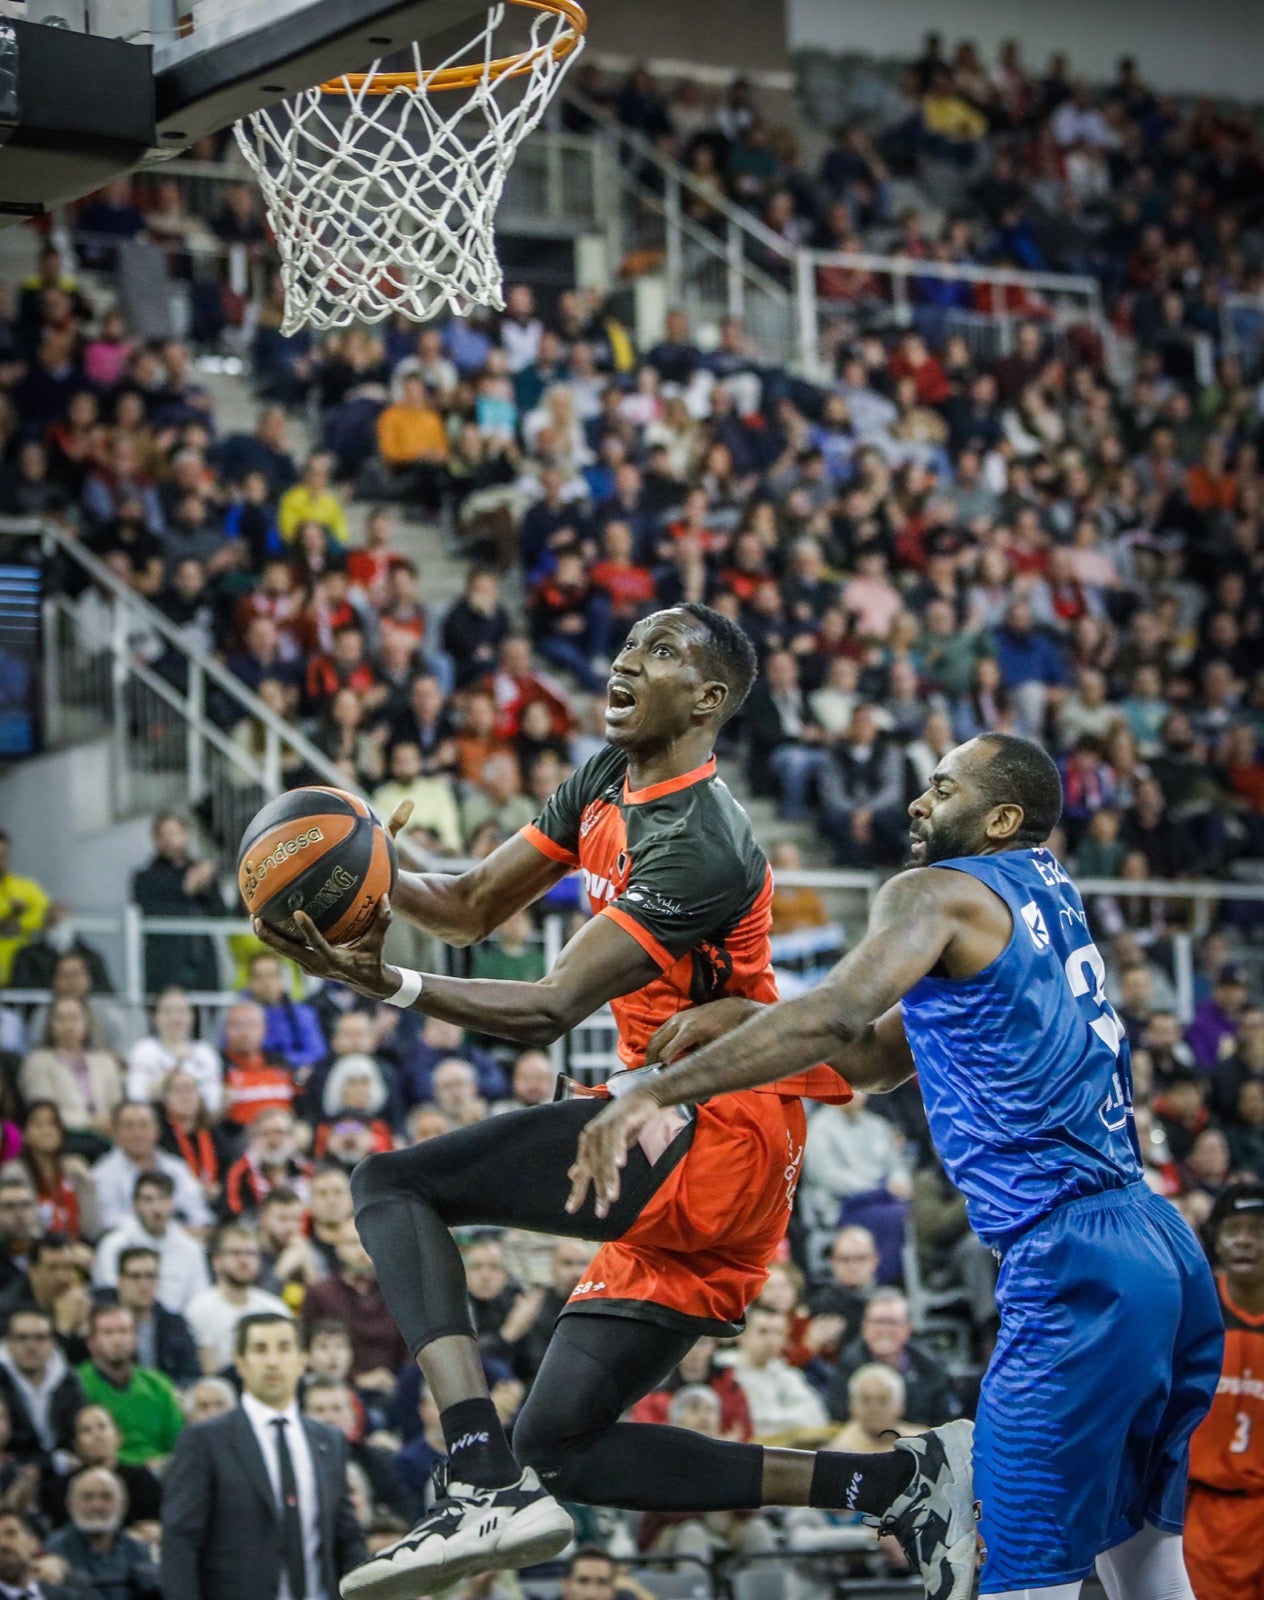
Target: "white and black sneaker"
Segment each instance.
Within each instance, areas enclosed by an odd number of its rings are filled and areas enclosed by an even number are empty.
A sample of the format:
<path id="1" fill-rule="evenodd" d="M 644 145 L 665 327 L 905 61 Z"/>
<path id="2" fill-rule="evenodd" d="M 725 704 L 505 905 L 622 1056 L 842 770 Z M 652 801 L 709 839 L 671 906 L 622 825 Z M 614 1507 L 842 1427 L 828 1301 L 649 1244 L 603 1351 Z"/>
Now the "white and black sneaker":
<path id="1" fill-rule="evenodd" d="M 437 1501 L 412 1531 L 345 1576 L 340 1585 L 342 1600 L 414 1600 L 472 1575 L 488 1571 L 526 1567 L 556 1557 L 574 1538 L 573 1522 L 563 1507 L 543 1488 L 535 1471 L 527 1467 L 513 1484 L 491 1490 L 449 1479 L 444 1464 L 435 1471 Z"/>
<path id="2" fill-rule="evenodd" d="M 894 1535 L 925 1585 L 927 1600 L 970 1600 L 976 1567 L 978 1513 L 973 1493 L 972 1474 L 973 1423 L 964 1419 L 896 1442 L 895 1448 L 915 1457 L 915 1476 L 883 1517 L 864 1519 L 882 1535 Z"/>

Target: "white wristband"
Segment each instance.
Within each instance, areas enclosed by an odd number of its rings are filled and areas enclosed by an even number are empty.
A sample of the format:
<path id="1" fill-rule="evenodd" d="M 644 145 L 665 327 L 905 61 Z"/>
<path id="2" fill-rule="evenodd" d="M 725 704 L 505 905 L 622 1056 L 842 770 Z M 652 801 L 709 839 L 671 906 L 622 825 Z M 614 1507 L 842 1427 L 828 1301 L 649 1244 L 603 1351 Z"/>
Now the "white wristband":
<path id="1" fill-rule="evenodd" d="M 391 995 L 384 997 L 385 1003 L 404 1009 L 411 1007 L 423 989 L 423 978 L 421 973 L 414 970 L 400 968 L 401 982 L 399 988 Z"/>

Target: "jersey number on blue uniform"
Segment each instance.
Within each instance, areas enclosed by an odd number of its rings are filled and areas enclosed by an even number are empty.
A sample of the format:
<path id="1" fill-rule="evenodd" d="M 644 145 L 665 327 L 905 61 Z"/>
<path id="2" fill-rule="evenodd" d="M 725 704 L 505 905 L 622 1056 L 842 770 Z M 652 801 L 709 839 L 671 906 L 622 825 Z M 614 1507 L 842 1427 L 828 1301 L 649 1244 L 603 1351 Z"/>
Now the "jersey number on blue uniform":
<path id="1" fill-rule="evenodd" d="M 1106 971 L 1104 961 L 1095 944 L 1089 942 L 1071 951 L 1064 964 L 1064 971 L 1072 993 L 1078 999 L 1089 998 L 1099 1011 L 1089 1019 L 1089 1025 L 1117 1058 L 1126 1032 L 1106 998 L 1105 985 Z M 1102 1122 L 1112 1132 L 1122 1129 L 1133 1112 L 1129 1087 L 1117 1068 L 1113 1075 L 1111 1091 L 1099 1111 Z"/>

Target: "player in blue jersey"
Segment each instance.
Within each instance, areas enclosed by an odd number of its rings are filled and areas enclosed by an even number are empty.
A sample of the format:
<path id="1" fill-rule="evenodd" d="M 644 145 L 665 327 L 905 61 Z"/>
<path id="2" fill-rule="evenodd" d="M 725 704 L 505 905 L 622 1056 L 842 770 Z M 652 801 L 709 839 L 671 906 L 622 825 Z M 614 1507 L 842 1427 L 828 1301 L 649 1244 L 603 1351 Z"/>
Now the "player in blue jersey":
<path id="1" fill-rule="evenodd" d="M 1095 1566 L 1111 1600 L 1193 1600 L 1180 1546 L 1189 1439 L 1210 1404 L 1221 1369 L 1222 1327 L 1212 1275 L 1195 1236 L 1176 1210 L 1144 1184 L 1134 1126 L 1128 1044 L 1105 993 L 1105 970 L 1076 889 L 1045 845 L 1063 802 L 1056 767 L 1039 745 L 1007 735 L 985 735 L 948 753 L 911 810 L 909 869 L 888 881 L 876 897 L 867 934 L 815 991 L 766 1008 L 730 998 L 672 1020 L 652 1043 L 648 1058 L 672 1064 L 646 1075 L 585 1128 L 573 1172 L 573 1205 L 593 1185 L 600 1210 L 614 1199 L 627 1140 L 661 1108 L 759 1084 L 825 1058 L 858 1087 L 889 1090 L 917 1072 L 934 1142 L 950 1178 L 964 1194 L 974 1231 L 1000 1256 L 998 1344 L 981 1387 L 973 1470 L 986 1552 L 980 1593 L 1009 1600 L 1074 1600 Z"/>

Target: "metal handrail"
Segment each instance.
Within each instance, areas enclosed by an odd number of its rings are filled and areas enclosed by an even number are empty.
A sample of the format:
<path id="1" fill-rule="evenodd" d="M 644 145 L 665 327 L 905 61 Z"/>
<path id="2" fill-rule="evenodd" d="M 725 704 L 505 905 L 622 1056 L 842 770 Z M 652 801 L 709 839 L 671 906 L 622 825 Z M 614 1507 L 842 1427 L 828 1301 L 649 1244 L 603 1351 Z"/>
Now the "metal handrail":
<path id="1" fill-rule="evenodd" d="M 202 715 L 189 695 L 183 695 L 136 658 L 127 645 L 128 629 L 115 626 L 114 653 L 126 653 L 128 670 L 176 713 L 197 724 L 198 737 L 211 744 L 253 780 L 259 782 L 269 798 L 282 792 L 281 751 L 289 748 L 323 783 L 346 789 L 349 780 L 302 731 L 278 715 L 250 689 L 210 655 L 191 645 L 185 636 L 143 597 L 139 596 L 84 546 L 71 530 L 47 519 L 0 518 L 0 535 L 40 538 L 46 558 L 54 549 L 71 560 L 112 598 L 119 618 L 130 617 L 137 628 L 152 632 L 188 663 L 190 687 L 214 684 L 240 708 L 242 718 L 252 718 L 263 726 L 266 740 L 262 767 Z M 405 836 L 398 845 L 409 866 L 428 871 L 435 861 Z"/>
<path id="2" fill-rule="evenodd" d="M 679 163 L 666 156 L 641 135 L 623 125 L 614 114 L 590 99 L 569 83 L 563 86 L 560 97 L 587 116 L 608 135 L 634 152 L 638 159 L 650 162 L 666 177 L 678 183 L 730 222 L 744 230 L 760 243 L 790 261 L 796 252 L 786 241 L 750 213 L 737 206 L 725 196 L 716 196 L 696 179 Z"/>

